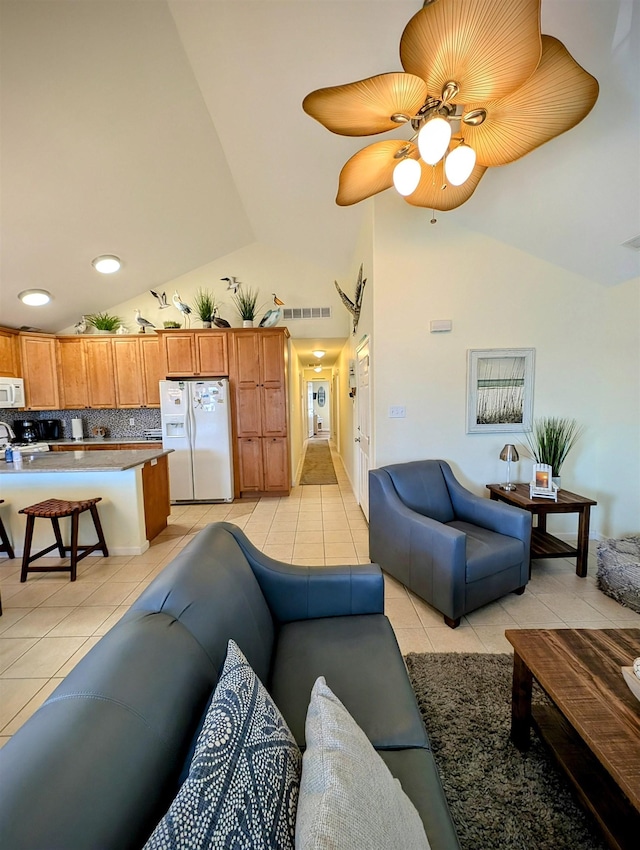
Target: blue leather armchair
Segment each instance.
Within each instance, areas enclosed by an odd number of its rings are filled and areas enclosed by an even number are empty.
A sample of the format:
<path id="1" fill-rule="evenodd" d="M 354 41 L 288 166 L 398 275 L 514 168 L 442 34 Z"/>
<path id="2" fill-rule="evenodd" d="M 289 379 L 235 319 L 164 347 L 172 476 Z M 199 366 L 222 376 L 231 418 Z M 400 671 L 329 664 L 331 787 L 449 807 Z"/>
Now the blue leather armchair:
<path id="1" fill-rule="evenodd" d="M 424 460 L 386 466 L 369 472 L 369 531 L 371 560 L 443 614 L 445 623 L 454 629 L 459 625 L 461 616 L 511 592 L 523 593 L 529 577 L 531 515 L 524 510 L 476 496 L 457 482 L 448 463 L 441 460 Z"/>

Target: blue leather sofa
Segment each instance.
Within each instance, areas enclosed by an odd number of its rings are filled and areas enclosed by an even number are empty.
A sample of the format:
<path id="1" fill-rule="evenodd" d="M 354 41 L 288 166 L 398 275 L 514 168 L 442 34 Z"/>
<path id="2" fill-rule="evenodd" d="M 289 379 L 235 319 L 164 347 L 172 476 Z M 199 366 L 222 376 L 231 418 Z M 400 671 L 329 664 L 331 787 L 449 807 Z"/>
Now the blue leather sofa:
<path id="1" fill-rule="evenodd" d="M 0 752 L 0 847 L 10 850 L 131 850 L 142 847 L 177 791 L 188 766 L 195 737 L 224 660 L 228 639 L 234 639 L 271 693 L 300 745 L 304 747 L 304 723 L 312 684 L 320 674 L 349 709 L 416 806 L 424 822 L 432 850 L 454 850 L 459 847 L 417 704 L 391 627 L 383 612 L 383 579 L 377 564 L 308 568 L 276 562 L 259 552 L 236 526 L 218 522 L 205 528 L 153 581 L 118 624 L 101 639 Z"/>
<path id="2" fill-rule="evenodd" d="M 443 614 L 445 623 L 455 629 L 462 616 L 511 592 L 523 593 L 529 578 L 531 516 L 527 511 L 477 496 L 466 489 L 457 481 L 448 463 L 442 460 L 421 460 L 382 467 L 369 472 L 369 535 L 371 560 Z"/>

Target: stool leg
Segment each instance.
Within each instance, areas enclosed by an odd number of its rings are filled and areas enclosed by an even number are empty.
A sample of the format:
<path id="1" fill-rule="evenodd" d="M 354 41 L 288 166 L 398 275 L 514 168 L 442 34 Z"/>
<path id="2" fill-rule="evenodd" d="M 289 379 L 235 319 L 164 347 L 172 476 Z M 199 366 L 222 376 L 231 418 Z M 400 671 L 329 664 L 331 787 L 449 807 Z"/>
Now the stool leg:
<path id="1" fill-rule="evenodd" d="M 57 517 L 51 517 L 51 521 L 52 523 L 57 546 L 61 558 L 65 558 L 66 553 L 61 534 L 60 530 L 59 521 Z"/>
<path id="2" fill-rule="evenodd" d="M 29 514 L 27 514 L 27 520 L 23 555 L 20 582 L 26 582 L 27 578 L 29 561 L 34 527 L 35 517 Z"/>
<path id="3" fill-rule="evenodd" d="M 105 557 L 108 557 L 108 551 L 107 546 L 96 505 L 95 504 L 90 507 L 91 514 L 98 537 L 100 547 Z"/>
<path id="4" fill-rule="evenodd" d="M 70 579 L 72 583 L 76 580 L 77 570 L 78 546 L 78 537 L 79 515 L 79 511 L 74 511 L 71 520 L 71 547 Z"/>
<path id="5" fill-rule="evenodd" d="M 3 523 L 0 518 L 0 539 L 2 542 L 2 551 L 7 551 L 9 559 L 14 559 L 15 557 L 14 551 L 10 543 Z M 0 611 L 1 614 L 1 608 Z"/>

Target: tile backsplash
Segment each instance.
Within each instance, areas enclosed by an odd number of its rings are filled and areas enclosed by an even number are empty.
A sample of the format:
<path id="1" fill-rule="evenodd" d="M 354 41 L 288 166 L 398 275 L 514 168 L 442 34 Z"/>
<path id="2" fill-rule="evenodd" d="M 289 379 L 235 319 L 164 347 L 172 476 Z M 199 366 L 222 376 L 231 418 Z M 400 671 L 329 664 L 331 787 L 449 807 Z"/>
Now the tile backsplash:
<path id="1" fill-rule="evenodd" d="M 72 439 L 71 424 L 71 418 L 82 418 L 84 437 L 91 437 L 93 427 L 105 427 L 107 437 L 122 439 L 142 438 L 144 429 L 161 428 L 161 414 L 159 409 L 143 408 L 139 409 L 113 409 L 46 411 L 28 412 L 6 418 L 11 426 L 15 420 L 32 419 L 60 419 L 63 427 L 63 439 Z M 134 420 L 134 424 L 130 425 L 130 420 Z"/>

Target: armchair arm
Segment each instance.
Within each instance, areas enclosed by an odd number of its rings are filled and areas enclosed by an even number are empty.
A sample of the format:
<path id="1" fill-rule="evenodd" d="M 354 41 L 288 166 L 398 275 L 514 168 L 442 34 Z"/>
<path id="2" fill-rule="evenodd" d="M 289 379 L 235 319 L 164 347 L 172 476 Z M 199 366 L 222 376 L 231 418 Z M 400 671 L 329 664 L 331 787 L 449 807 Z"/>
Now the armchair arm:
<path id="1" fill-rule="evenodd" d="M 380 566 L 444 614 L 454 619 L 463 612 L 465 589 L 466 535 L 460 531 L 416 512 L 406 506 L 400 499 L 387 472 L 381 468 L 369 472 L 370 540 L 370 554 Z"/>
<path id="2" fill-rule="evenodd" d="M 271 558 L 260 551 L 251 543 L 243 531 L 232 523 L 220 523 L 236 540 L 248 561 L 275 620 L 280 623 L 316 618 L 360 614 L 384 613 L 384 584 L 380 567 L 376 564 L 365 564 L 309 567 L 284 563 Z"/>
<path id="3" fill-rule="evenodd" d="M 441 466 L 450 495 L 455 514 L 461 520 L 486 528 L 491 531 L 520 539 L 528 549 L 530 542 L 532 517 L 529 512 L 519 508 L 475 495 L 462 486 L 455 478 L 449 465 L 442 461 Z"/>

